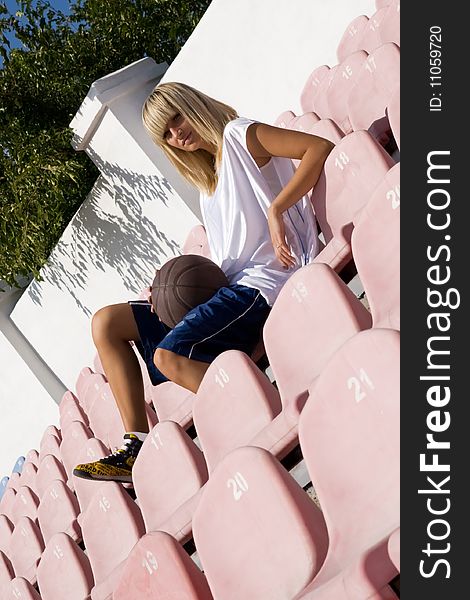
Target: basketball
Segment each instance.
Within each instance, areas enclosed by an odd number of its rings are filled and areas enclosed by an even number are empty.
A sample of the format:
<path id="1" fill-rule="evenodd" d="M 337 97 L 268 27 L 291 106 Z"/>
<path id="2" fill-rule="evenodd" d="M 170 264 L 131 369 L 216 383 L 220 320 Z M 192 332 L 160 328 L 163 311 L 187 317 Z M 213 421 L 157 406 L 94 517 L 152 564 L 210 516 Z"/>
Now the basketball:
<path id="1" fill-rule="evenodd" d="M 187 312 L 210 299 L 220 288 L 229 285 L 228 279 L 220 267 L 208 258 L 198 255 L 186 254 L 174 258 L 165 263 L 157 273 L 152 284 L 151 295 L 151 301 L 156 314 L 165 325 L 172 328 L 183 319 Z"/>

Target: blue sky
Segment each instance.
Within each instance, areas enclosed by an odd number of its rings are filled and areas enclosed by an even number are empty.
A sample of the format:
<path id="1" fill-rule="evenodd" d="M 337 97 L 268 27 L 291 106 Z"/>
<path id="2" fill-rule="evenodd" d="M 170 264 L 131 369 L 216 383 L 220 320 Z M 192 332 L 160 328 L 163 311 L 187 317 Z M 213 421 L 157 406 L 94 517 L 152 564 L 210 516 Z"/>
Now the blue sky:
<path id="1" fill-rule="evenodd" d="M 50 4 L 53 8 L 59 9 L 66 14 L 70 13 L 69 12 L 69 6 L 72 2 L 69 0 L 49 0 Z M 20 8 L 16 0 L 6 0 L 6 4 L 10 12 L 16 12 Z M 19 44 L 13 39 L 9 38 L 11 43 L 11 47 L 17 47 Z M 0 56 L 0 67 L 2 64 L 2 59 Z"/>

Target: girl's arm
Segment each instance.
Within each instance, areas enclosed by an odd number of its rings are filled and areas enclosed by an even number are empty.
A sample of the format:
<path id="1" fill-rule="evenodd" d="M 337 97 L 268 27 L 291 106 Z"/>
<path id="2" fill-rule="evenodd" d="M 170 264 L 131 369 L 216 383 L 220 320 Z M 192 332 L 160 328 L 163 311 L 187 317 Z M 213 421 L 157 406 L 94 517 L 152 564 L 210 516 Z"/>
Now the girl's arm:
<path id="1" fill-rule="evenodd" d="M 325 161 L 334 146 L 332 142 L 317 136 L 287 129 L 283 129 L 260 123 L 254 123 L 247 129 L 247 147 L 254 159 L 259 164 L 273 156 L 277 156 L 300 160 L 301 161 L 293 177 L 275 199 L 269 209 L 268 216 L 268 222 L 272 241 L 276 255 L 286 268 L 294 264 L 294 260 L 286 243 L 284 226 L 282 214 L 312 189 L 318 180 Z"/>

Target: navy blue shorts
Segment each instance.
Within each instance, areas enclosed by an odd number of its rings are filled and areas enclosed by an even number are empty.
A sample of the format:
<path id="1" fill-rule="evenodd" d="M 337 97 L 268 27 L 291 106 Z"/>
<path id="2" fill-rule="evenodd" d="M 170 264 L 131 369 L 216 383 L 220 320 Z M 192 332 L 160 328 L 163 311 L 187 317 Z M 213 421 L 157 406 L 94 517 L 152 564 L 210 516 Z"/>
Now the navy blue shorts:
<path id="1" fill-rule="evenodd" d="M 136 342 L 136 346 L 145 362 L 152 384 L 156 385 L 168 380 L 155 366 L 153 358 L 156 348 L 162 348 L 191 359 L 209 363 L 226 350 L 238 350 L 250 355 L 259 341 L 261 330 L 271 309 L 259 290 L 240 285 L 221 287 L 211 299 L 188 312 L 184 319 L 172 329 L 163 324 L 152 310 L 150 303 L 144 300 L 130 302 L 141 340 Z"/>

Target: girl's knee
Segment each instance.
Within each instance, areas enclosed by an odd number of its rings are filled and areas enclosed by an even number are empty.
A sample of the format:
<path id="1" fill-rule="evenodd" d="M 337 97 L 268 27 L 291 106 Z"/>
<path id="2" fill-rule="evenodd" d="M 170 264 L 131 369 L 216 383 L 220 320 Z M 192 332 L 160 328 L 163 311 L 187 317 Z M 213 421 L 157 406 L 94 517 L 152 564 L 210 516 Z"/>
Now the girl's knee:
<path id="1" fill-rule="evenodd" d="M 172 381 L 178 368 L 178 355 L 170 351 L 161 348 L 157 348 L 154 354 L 154 363 L 158 370 L 166 377 Z"/>
<path id="2" fill-rule="evenodd" d="M 111 339 L 116 333 L 116 307 L 112 305 L 110 306 L 106 306 L 100 309 L 93 315 L 91 324 L 92 332 L 92 336 L 95 344 Z"/>

